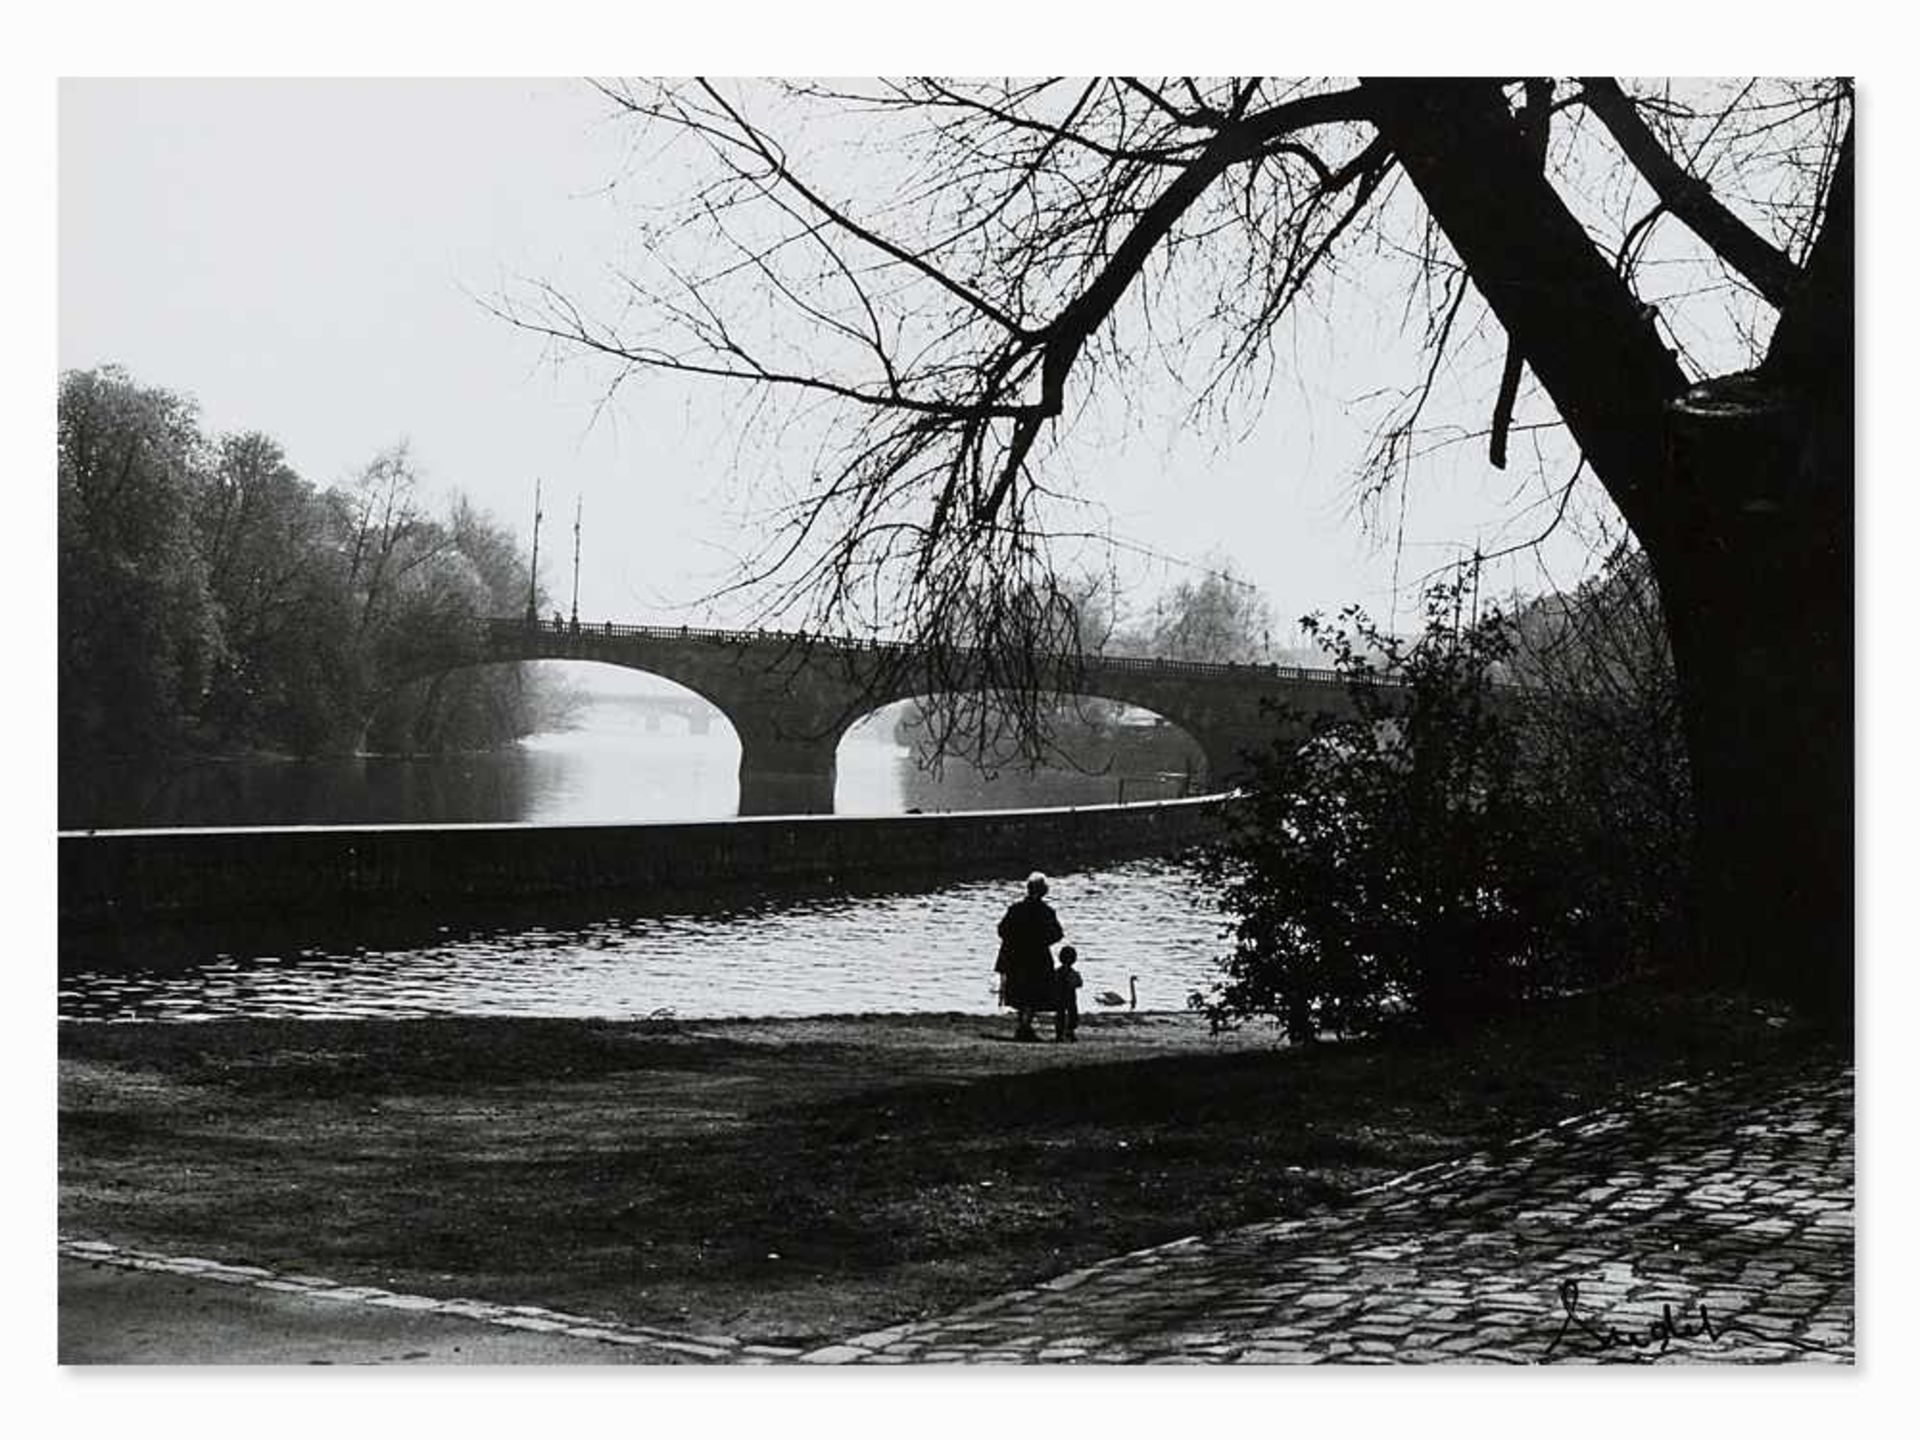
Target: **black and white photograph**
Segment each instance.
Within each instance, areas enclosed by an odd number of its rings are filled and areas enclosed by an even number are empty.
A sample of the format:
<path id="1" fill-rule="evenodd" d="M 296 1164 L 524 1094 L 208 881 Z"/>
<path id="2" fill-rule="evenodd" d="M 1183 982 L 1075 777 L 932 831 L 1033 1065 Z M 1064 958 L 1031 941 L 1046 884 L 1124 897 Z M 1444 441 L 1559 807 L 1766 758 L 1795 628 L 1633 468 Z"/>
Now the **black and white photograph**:
<path id="1" fill-rule="evenodd" d="M 55 550 L 55 871 L 57 1027 L 57 1366 L 66 1373 L 175 1367 L 692 1367 L 740 1370 L 1251 1368 L 1306 1366 L 1750 1374 L 1753 1367 L 1855 1375 L 1857 871 L 1856 148 L 1872 144 L 1872 86 L 1847 74 L 283 78 L 121 73 L 57 79 L 57 384 L 33 476 L 56 471 Z"/>

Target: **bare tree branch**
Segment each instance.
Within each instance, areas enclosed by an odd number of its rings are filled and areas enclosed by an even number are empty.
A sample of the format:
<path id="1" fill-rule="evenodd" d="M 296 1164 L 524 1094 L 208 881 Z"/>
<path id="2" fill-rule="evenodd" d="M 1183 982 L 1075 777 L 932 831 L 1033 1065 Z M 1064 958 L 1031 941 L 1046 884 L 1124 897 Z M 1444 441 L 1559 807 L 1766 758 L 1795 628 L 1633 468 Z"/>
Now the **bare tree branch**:
<path id="1" fill-rule="evenodd" d="M 1489 443 L 1489 462 L 1497 469 L 1506 469 L 1507 439 L 1523 371 L 1523 357 L 1517 344 L 1510 337 L 1494 408 Z M 1529 79 L 1525 84 L 1523 106 L 1515 118 L 1539 164 L 1544 167 L 1548 149 L 1550 121 L 1553 107 L 1554 87 L 1551 79 Z"/>
<path id="2" fill-rule="evenodd" d="M 1681 220 L 1776 307 L 1786 305 L 1797 286 L 1801 273 L 1789 258 L 1744 224 L 1714 197 L 1708 183 L 1684 170 L 1641 119 L 1636 108 L 1616 81 L 1607 77 L 1584 77 L 1582 99 L 1599 119 L 1668 210 Z"/>

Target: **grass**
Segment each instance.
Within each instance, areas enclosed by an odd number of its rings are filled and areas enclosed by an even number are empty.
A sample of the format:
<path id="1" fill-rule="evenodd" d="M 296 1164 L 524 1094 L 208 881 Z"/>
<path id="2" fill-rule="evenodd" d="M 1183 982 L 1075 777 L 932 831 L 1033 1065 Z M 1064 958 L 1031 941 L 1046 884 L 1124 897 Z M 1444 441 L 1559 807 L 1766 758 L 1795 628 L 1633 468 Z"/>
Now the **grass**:
<path id="1" fill-rule="evenodd" d="M 1261 1030 L 1215 1038 L 1188 1015 L 1088 1015 L 1077 1046 L 1005 1044 L 1006 1023 L 968 1016 L 883 1016 L 674 1024 L 551 1020 L 279 1021 L 61 1026 L 61 1230 L 170 1253 L 207 1255 L 429 1294 L 537 1304 L 647 1324 L 806 1344 L 942 1310 L 1123 1251 L 1238 1222 L 1342 1203 L 1357 1188 L 1665 1081 L 1735 1064 L 1787 1062 L 1819 1042 L 1749 1005 L 1634 991 L 1562 1001 L 1451 1044 L 1408 1038 L 1287 1050 Z"/>

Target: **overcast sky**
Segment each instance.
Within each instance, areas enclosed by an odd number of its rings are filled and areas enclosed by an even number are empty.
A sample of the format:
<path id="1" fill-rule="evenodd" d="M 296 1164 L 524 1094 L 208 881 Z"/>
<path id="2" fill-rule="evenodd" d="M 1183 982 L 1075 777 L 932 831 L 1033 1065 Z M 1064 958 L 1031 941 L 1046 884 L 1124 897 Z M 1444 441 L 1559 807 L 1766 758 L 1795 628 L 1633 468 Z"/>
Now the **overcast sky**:
<path id="1" fill-rule="evenodd" d="M 717 387 L 635 386 L 600 409 L 609 373 L 587 358 L 561 361 L 484 307 L 528 278 L 557 279 L 593 294 L 632 240 L 634 206 L 650 198 L 650 176 L 632 163 L 631 132 L 587 86 L 567 81 L 98 81 L 62 82 L 59 121 L 59 362 L 62 369 L 119 363 L 141 381 L 194 395 L 210 430 L 259 429 L 276 438 L 309 481 L 336 484 L 399 439 L 436 487 L 457 486 L 527 537 L 536 476 L 545 482 L 542 579 L 564 601 L 570 586 L 570 527 L 576 497 L 585 506 L 580 612 L 589 619 L 684 620 L 754 538 L 753 495 L 732 477 L 786 457 L 741 452 L 726 393 Z M 1356 601 L 1405 620 L 1418 579 L 1478 543 L 1492 549 L 1539 528 L 1540 512 L 1516 519 L 1515 493 L 1538 500 L 1522 472 L 1498 474 L 1471 445 L 1424 478 L 1404 516 L 1400 603 L 1392 602 L 1393 545 L 1363 533 L 1348 508 L 1370 412 L 1357 397 L 1415 379 L 1409 352 L 1394 345 L 1401 297 L 1382 294 L 1376 307 L 1344 306 L 1339 332 L 1305 331 L 1269 406 L 1250 433 L 1192 427 L 1176 393 L 1132 396 L 1128 423 L 1088 427 L 1065 459 L 1120 541 L 1170 559 L 1122 551 L 1121 565 L 1135 601 L 1198 573 L 1181 565 L 1219 554 L 1270 596 L 1288 640 L 1294 617 Z M 1584 547 L 1568 536 L 1540 559 L 1525 556 L 1492 583 L 1532 590 L 1578 578 Z"/>

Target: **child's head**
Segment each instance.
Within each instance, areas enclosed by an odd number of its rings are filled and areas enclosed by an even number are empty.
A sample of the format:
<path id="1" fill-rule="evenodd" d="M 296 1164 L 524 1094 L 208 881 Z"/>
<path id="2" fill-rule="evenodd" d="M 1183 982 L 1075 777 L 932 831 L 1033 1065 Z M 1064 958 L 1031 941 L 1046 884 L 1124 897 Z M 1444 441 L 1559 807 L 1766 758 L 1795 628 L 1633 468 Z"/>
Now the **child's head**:
<path id="1" fill-rule="evenodd" d="M 1071 945 L 1065 945 L 1059 951 L 1059 962 L 1062 966 L 1071 967 L 1077 962 L 1077 949 Z"/>

